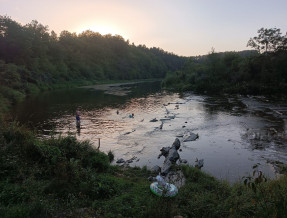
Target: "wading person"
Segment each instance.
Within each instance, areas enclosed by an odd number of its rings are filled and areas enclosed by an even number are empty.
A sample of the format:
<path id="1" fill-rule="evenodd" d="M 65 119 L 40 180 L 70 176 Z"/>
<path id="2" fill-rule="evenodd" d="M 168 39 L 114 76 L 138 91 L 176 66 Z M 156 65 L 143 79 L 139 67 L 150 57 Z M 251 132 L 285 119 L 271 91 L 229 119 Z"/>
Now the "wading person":
<path id="1" fill-rule="evenodd" d="M 79 108 L 77 108 L 76 111 L 76 127 L 79 128 L 80 128 L 80 115 Z"/>

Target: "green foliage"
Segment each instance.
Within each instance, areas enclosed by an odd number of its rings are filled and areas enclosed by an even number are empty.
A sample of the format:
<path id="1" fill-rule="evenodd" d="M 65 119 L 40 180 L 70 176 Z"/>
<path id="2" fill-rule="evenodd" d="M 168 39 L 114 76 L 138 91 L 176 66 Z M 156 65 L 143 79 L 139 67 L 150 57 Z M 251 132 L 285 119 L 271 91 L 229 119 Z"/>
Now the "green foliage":
<path id="1" fill-rule="evenodd" d="M 3 114 L 8 112 L 9 108 L 9 104 L 10 104 L 8 99 L 4 97 L 3 96 L 0 92 L 0 119 L 3 119 Z"/>
<path id="2" fill-rule="evenodd" d="M 85 31 L 78 35 L 67 31 L 62 31 L 59 37 L 54 32 L 48 33 L 48 27 L 41 24 L 34 20 L 30 23 L 22 26 L 7 16 L 0 16 L 1 31 L 0 44 L 0 59 L 7 63 L 13 63 L 17 67 L 21 65 L 26 68 L 36 81 L 40 81 L 52 83 L 56 80 L 94 79 L 98 80 L 107 79 L 133 79 L 162 78 L 168 69 L 174 70 L 181 67 L 186 59 L 166 52 L 159 48 L 148 48 L 142 45 L 138 46 L 131 45 L 120 36 L 104 35 L 90 31 Z M 27 71 L 21 78 L 30 83 L 29 78 L 26 78 Z"/>
<path id="3" fill-rule="evenodd" d="M 224 182 L 219 181 L 197 169 L 186 165 L 181 167 L 186 179 L 186 185 L 180 189 L 178 195 L 174 198 L 162 198 L 154 195 L 149 188 L 150 183 L 147 178 L 155 175 L 145 168 L 133 167 L 122 168 L 110 165 L 108 156 L 92 148 L 88 142 L 79 142 L 73 137 L 53 137 L 41 140 L 32 132 L 14 122 L 0 129 L 1 154 L 0 159 L 0 217 L 7 217 L 107 217 L 172 217 L 178 215 L 186 217 L 285 217 L 287 209 L 287 176 L 282 177 L 278 180 L 270 180 L 266 182 L 260 182 L 264 176 L 255 168 L 254 177 L 250 177 L 249 182 L 256 184 L 256 192 L 242 184 L 230 185 Z"/>
<path id="4" fill-rule="evenodd" d="M 40 88 L 36 85 L 32 83 L 27 83 L 25 88 L 27 89 L 25 90 L 27 94 L 36 94 L 40 92 Z"/>
<path id="5" fill-rule="evenodd" d="M 10 99 L 12 103 L 16 103 L 19 102 L 25 98 L 25 94 L 20 91 L 10 88 L 6 87 L 0 87 L 0 93 L 8 99 Z"/>
<path id="6" fill-rule="evenodd" d="M 286 176 L 277 182 L 271 181 L 267 184 L 267 179 L 259 169 L 258 171 L 259 164 L 253 165 L 253 172 L 252 176 L 244 177 L 244 185 L 250 189 L 251 189 L 254 194 L 252 196 L 252 203 L 256 209 L 256 216 L 278 217 L 285 216 L 287 209 L 287 203 L 286 198 L 282 196 L 286 191 L 285 184 L 282 184 L 286 178 Z"/>
<path id="7" fill-rule="evenodd" d="M 190 90 L 212 94 L 226 92 L 230 93 L 253 94 L 287 94 L 286 62 L 287 54 L 285 51 L 279 51 L 273 54 L 263 55 L 245 55 L 245 53 L 228 52 L 224 53 L 212 53 L 206 56 L 191 58 L 185 65 L 182 71 L 169 72 L 166 76 L 161 85 L 168 88 L 171 87 L 181 90 Z"/>
<path id="8" fill-rule="evenodd" d="M 262 28 L 258 31 L 259 35 L 249 40 L 248 45 L 258 50 L 258 52 L 266 52 L 260 55 L 259 53 L 250 51 L 215 53 L 213 48 L 211 53 L 205 56 L 191 57 L 186 63 L 182 70 L 168 73 L 161 85 L 167 88 L 172 87 L 181 90 L 190 90 L 212 94 L 226 92 L 230 93 L 253 94 L 287 94 L 286 61 L 287 55 L 286 50 L 287 40 L 286 36 L 281 36 L 280 29 L 275 28 L 271 29 L 266 29 Z"/>
<path id="9" fill-rule="evenodd" d="M 262 183 L 267 181 L 267 178 L 263 175 L 262 171 L 258 170 L 258 165 L 260 164 L 257 164 L 253 166 L 254 171 L 253 172 L 253 176 L 251 177 L 252 176 L 243 177 L 244 179 L 244 185 L 248 186 L 250 188 L 256 193 L 258 186 Z"/>
<path id="10" fill-rule="evenodd" d="M 133 44 L 131 45 L 120 36 L 104 35 L 90 31 L 86 31 L 79 34 L 62 31 L 59 37 L 54 31 L 49 32 L 48 26 L 44 26 L 35 20 L 23 26 L 7 16 L 0 16 L 0 106 L 0 113 L 4 112 L 12 105 L 20 101 L 28 94 L 34 94 L 46 89 L 67 87 L 80 81 L 92 81 L 97 82 L 105 80 L 129 80 L 155 78 L 163 78 L 168 70 L 175 70 L 181 68 L 187 58 L 182 57 L 166 52 L 159 48 L 148 48 L 143 45 L 136 46 Z"/>
<path id="11" fill-rule="evenodd" d="M 114 160 L 114 155 L 112 151 L 109 151 L 108 154 L 109 159 L 110 163 Z"/>
<path id="12" fill-rule="evenodd" d="M 272 28 L 268 29 L 266 28 L 262 28 L 258 30 L 258 36 L 251 38 L 246 45 L 254 48 L 259 52 L 263 53 L 272 52 L 276 52 L 282 50 L 287 50 L 287 38 L 286 36 L 282 36 L 281 30 L 277 28 Z"/>

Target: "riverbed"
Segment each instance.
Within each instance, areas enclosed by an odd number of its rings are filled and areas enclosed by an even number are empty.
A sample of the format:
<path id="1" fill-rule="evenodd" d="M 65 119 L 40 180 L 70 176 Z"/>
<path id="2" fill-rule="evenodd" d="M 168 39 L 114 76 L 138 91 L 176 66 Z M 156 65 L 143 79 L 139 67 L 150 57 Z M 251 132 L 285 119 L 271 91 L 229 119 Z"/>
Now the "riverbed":
<path id="1" fill-rule="evenodd" d="M 194 166 L 196 159 L 204 159 L 204 166 L 200 169 L 220 179 L 232 182 L 242 181 L 242 177 L 252 174 L 254 165 L 258 164 L 261 171 L 269 178 L 275 178 L 278 174 L 278 163 L 287 163 L 287 99 L 262 96 L 223 95 L 219 96 L 200 95 L 189 92 L 181 94 L 161 90 L 159 81 L 142 83 L 81 87 L 80 88 L 43 93 L 37 96 L 31 96 L 14 108 L 13 113 L 16 119 L 30 127 L 36 129 L 41 137 L 50 137 L 54 134 L 73 135 L 82 141 L 87 139 L 96 147 L 100 144 L 100 150 L 104 152 L 112 151 L 115 156 L 114 165 L 118 159 L 131 160 L 129 166 L 146 166 L 151 168 L 156 165 L 161 166 L 164 158 L 157 159 L 162 147 L 171 146 L 177 136 L 181 141 L 181 149 L 179 153 L 181 158 L 187 160 L 188 164 Z M 194 141 L 184 142 L 181 136 L 189 132 L 198 134 L 199 138 Z M 81 128 L 76 128 L 75 117 L 75 111 L 78 106 L 81 114 Z M 134 118 L 130 118 L 130 114 L 134 114 Z"/>

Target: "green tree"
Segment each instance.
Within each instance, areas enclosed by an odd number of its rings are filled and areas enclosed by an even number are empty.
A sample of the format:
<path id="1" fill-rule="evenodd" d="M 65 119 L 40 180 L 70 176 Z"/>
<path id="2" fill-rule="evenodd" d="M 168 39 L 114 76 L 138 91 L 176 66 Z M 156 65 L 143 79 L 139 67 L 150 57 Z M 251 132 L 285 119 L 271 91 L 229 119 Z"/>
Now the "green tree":
<path id="1" fill-rule="evenodd" d="M 262 53 L 267 52 L 275 52 L 281 50 L 286 50 L 287 48 L 287 40 L 286 35 L 282 36 L 281 30 L 278 28 L 272 28 L 268 29 L 266 28 L 262 28 L 258 30 L 258 36 L 251 38 L 246 45 L 255 48 L 258 52 Z"/>

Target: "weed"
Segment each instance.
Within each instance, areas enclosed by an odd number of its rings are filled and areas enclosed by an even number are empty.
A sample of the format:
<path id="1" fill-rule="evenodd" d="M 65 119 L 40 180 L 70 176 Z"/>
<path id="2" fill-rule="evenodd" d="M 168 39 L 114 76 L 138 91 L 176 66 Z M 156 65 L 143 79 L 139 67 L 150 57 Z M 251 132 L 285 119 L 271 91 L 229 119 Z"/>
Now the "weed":
<path id="1" fill-rule="evenodd" d="M 267 217 L 285 217 L 287 209 L 287 176 L 282 177 L 278 180 L 266 180 L 265 176 L 255 166 L 252 177 L 246 177 L 245 185 L 241 184 L 230 185 L 222 182 L 193 167 L 185 166 L 180 167 L 186 178 L 186 184 L 179 191 L 178 195 L 173 198 L 160 197 L 153 195 L 149 188 L 150 183 L 147 178 L 155 175 L 146 168 L 130 167 L 122 168 L 110 165 L 110 156 L 96 150 L 87 142 L 78 142 L 73 136 L 63 137 L 56 137 L 40 140 L 34 133 L 14 122 L 7 126 L 0 128 L 1 155 L 0 160 L 0 217 L 73 217 L 78 216 L 95 217 L 171 217 L 178 215 L 185 217 Z"/>
<path id="2" fill-rule="evenodd" d="M 108 153 L 108 155 L 110 163 L 114 160 L 114 155 L 112 151 L 110 150 Z"/>

